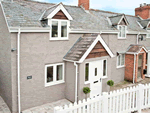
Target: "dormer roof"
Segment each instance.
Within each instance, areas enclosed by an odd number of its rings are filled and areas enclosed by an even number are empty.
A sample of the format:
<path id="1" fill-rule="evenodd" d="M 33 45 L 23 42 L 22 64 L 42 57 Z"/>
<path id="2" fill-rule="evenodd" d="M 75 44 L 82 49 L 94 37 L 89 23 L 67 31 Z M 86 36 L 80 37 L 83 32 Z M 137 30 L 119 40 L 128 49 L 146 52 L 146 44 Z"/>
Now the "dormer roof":
<path id="1" fill-rule="evenodd" d="M 44 11 L 44 12 L 41 17 L 41 19 L 45 19 L 49 18 L 52 19 L 59 11 L 63 12 L 66 17 L 70 20 L 74 20 L 73 19 L 66 9 L 65 8 L 62 3 L 60 3 L 58 4 L 53 6 Z"/>
<path id="2" fill-rule="evenodd" d="M 145 19 L 147 20 L 142 20 L 138 21 L 139 23 L 144 29 L 149 27 L 150 23 L 150 19 Z"/>
<path id="3" fill-rule="evenodd" d="M 123 14 L 119 14 L 121 15 L 117 15 L 109 17 L 110 20 L 112 25 L 114 26 L 119 25 L 120 25 L 122 21 L 124 21 L 122 22 L 126 24 L 124 25 L 128 25 L 129 23 L 127 20 L 126 16 Z"/>

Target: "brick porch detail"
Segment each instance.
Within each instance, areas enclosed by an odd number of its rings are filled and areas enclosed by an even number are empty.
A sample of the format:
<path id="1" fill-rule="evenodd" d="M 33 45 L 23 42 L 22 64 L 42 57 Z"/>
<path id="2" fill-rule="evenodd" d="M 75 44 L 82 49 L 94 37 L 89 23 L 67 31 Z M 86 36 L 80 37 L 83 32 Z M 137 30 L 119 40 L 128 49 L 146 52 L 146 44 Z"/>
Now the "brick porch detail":
<path id="1" fill-rule="evenodd" d="M 134 54 L 126 54 L 125 57 L 125 79 L 129 81 L 133 82 L 133 78 L 134 66 Z M 141 55 L 143 55 L 143 60 L 142 61 L 143 65 L 142 70 L 142 74 L 141 78 L 144 79 L 145 79 L 145 75 L 143 74 L 143 70 L 146 69 L 146 54 L 145 50 L 142 49 L 138 55 L 137 53 L 135 59 L 136 57 L 135 67 L 135 82 L 137 82 L 138 68 L 138 59 L 139 55 L 143 54 Z"/>

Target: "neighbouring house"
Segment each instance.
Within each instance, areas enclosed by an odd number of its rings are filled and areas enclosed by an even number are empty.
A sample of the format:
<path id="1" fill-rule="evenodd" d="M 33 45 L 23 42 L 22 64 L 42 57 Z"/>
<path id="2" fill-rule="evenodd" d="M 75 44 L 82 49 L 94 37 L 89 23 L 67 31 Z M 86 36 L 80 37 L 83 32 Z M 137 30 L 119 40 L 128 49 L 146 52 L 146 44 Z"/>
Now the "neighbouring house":
<path id="1" fill-rule="evenodd" d="M 4 0 L 0 2 L 0 79 L 0 95 L 5 101 L 13 113 L 17 113 L 29 108 L 63 99 L 67 99 L 73 102 L 86 98 L 82 90 L 85 87 L 90 87 L 91 90 L 90 97 L 101 94 L 102 91 L 109 91 L 109 87 L 107 85 L 107 80 L 112 80 L 116 83 L 123 81 L 125 79 L 135 83 L 140 79 L 144 79 L 146 77 L 150 77 L 150 8 L 150 4 L 141 4 L 140 7 L 135 9 L 135 16 L 122 14 L 94 9 L 90 9 L 90 4 L 89 0 L 79 0 L 78 6 L 65 5 L 62 3 L 56 4 L 25 0 Z"/>

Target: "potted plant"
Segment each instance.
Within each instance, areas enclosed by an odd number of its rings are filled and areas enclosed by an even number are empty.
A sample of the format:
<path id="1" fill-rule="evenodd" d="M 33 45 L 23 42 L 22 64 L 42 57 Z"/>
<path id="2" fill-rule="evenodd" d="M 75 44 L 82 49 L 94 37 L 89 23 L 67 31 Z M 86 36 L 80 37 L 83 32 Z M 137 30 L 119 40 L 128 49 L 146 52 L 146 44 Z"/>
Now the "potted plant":
<path id="1" fill-rule="evenodd" d="M 107 80 L 107 85 L 111 86 L 110 87 L 110 88 L 114 85 L 114 81 L 113 80 L 109 80 L 108 82 Z"/>
<path id="2" fill-rule="evenodd" d="M 91 92 L 89 91 L 91 91 L 89 87 L 85 87 L 84 86 L 83 91 L 86 96 L 86 100 L 87 98 L 87 94 Z"/>

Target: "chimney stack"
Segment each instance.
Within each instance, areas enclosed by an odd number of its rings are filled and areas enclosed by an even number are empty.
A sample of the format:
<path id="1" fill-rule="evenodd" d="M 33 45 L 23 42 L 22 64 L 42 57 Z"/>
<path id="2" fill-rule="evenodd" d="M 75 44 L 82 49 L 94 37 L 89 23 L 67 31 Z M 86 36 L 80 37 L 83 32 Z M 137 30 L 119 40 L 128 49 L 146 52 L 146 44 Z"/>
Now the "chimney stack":
<path id="1" fill-rule="evenodd" d="M 142 3 L 144 4 L 140 4 L 140 7 L 135 9 L 135 16 L 139 16 L 144 19 L 149 19 L 150 17 L 150 4 Z"/>
<path id="2" fill-rule="evenodd" d="M 78 4 L 79 8 L 81 5 L 85 10 L 89 10 L 90 3 L 89 2 L 91 1 L 87 0 L 78 0 Z"/>

